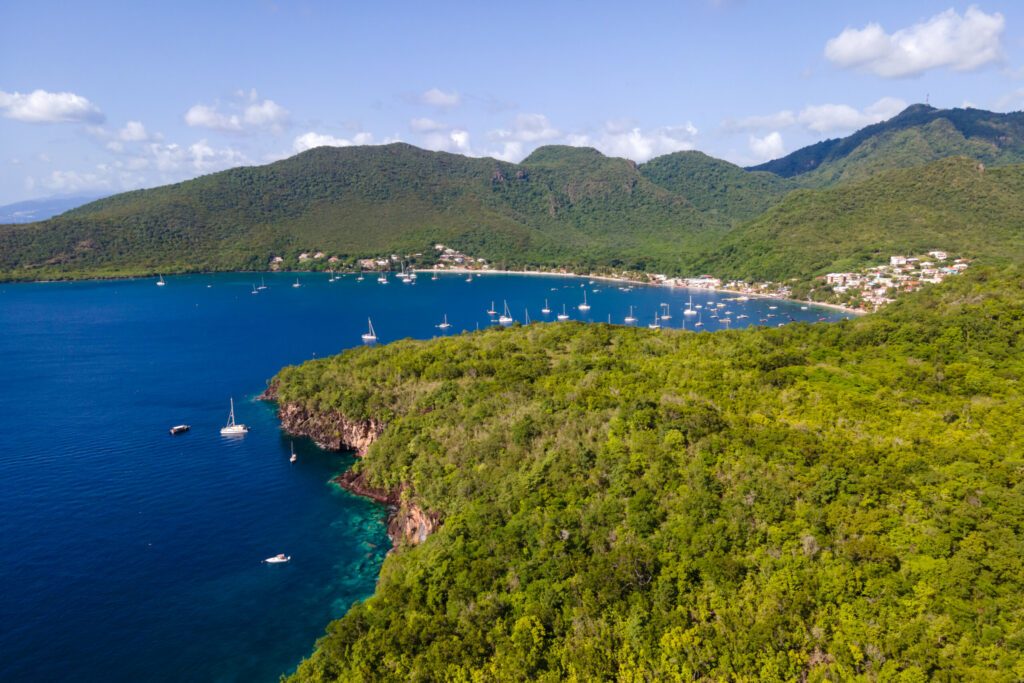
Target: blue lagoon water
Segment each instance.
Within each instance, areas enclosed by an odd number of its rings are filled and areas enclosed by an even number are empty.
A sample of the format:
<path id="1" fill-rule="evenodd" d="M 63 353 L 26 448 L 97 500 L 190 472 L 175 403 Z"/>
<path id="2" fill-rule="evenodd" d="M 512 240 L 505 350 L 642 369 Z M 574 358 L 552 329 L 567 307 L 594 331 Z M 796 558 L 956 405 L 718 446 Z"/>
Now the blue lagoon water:
<path id="1" fill-rule="evenodd" d="M 465 276 L 420 277 L 414 286 L 345 276 L 332 283 L 326 275 L 295 275 L 266 276 L 267 291 L 250 294 L 259 275 L 230 274 L 168 278 L 164 288 L 150 280 L 0 285 L 0 587 L 0 680 L 274 681 L 308 654 L 328 622 L 371 593 L 388 545 L 383 507 L 339 490 L 329 480 L 352 463 L 351 456 L 323 452 L 310 442 L 297 440 L 298 463 L 289 464 L 290 439 L 281 433 L 271 405 L 254 400 L 278 368 L 357 345 L 371 316 L 381 341 L 440 334 L 436 326 L 447 313 L 452 333 L 488 326 L 491 301 L 501 310 L 505 299 L 515 319 L 543 320 L 543 302 L 580 320 L 581 284 L 592 307 L 585 319 L 621 322 L 632 304 L 641 324 L 649 323 L 662 302 L 670 305 L 669 328 L 696 322 L 681 315 L 689 295 L 706 312 L 728 295 L 644 287 L 623 291 L 615 284 L 574 278 L 489 275 L 466 282 Z M 733 325 L 841 318 L 836 312 L 766 300 L 726 303 Z M 218 436 L 233 396 L 238 419 L 252 429 L 243 439 Z M 294 557 L 288 565 L 266 565 L 260 561 L 281 551 Z M 179 422 L 192 425 L 191 433 L 171 438 L 166 430 Z M 714 330 L 725 325 L 702 313 L 703 330 Z"/>

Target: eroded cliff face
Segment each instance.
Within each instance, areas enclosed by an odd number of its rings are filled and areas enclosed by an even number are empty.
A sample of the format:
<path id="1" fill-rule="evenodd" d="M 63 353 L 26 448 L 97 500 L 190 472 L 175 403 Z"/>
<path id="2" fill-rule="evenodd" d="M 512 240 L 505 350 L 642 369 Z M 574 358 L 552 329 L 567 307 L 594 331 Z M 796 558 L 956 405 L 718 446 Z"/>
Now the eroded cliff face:
<path id="1" fill-rule="evenodd" d="M 278 416 L 285 430 L 291 434 L 310 437 L 322 448 L 333 451 L 355 450 L 359 457 L 364 457 L 369 447 L 383 431 L 384 424 L 375 420 L 351 420 L 339 412 L 318 413 L 307 410 L 304 406 L 294 403 L 279 405 Z"/>
<path id="2" fill-rule="evenodd" d="M 296 403 L 279 403 L 277 412 L 283 428 L 289 434 L 309 437 L 325 450 L 337 451 L 352 450 L 361 458 L 366 456 L 369 448 L 385 429 L 384 423 L 374 420 L 352 420 L 337 411 L 318 413 Z M 424 541 L 440 524 L 439 514 L 427 512 L 409 500 L 409 491 L 402 488 L 391 490 L 376 488 L 367 484 L 364 474 L 349 470 L 334 480 L 338 485 L 351 492 L 389 506 L 388 533 L 394 545 L 416 545 Z M 260 398 L 264 400 L 277 400 L 277 384 L 273 383 Z"/>

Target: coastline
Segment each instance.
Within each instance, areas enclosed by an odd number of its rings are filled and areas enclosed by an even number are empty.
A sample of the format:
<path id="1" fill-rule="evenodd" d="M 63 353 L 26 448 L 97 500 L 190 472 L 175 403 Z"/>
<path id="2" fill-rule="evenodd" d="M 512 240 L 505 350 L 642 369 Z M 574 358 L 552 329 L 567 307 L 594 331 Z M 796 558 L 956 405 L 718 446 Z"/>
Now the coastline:
<path id="1" fill-rule="evenodd" d="M 857 316 L 867 315 L 872 312 L 847 307 L 840 304 L 813 301 L 781 296 L 722 288 L 706 287 L 690 287 L 646 282 L 636 279 L 599 274 L 585 274 L 561 271 L 546 271 L 491 269 L 482 270 L 458 267 L 441 269 L 425 268 L 411 269 L 416 273 L 463 274 L 473 274 L 479 276 L 483 274 L 494 274 L 557 277 L 569 277 L 627 284 L 631 286 L 662 287 L 673 289 L 686 289 L 694 291 L 704 291 L 784 301 L 810 306 L 825 308 Z M 125 280 L 125 281 L 149 279 L 156 276 L 135 274 L 119 276 L 97 276 L 77 278 L 30 280 L 8 280 L 0 281 L 0 286 L 7 284 L 45 284 L 96 281 L 101 282 Z M 202 271 L 170 273 L 169 277 L 180 276 L 228 274 L 307 273 L 321 273 L 326 271 L 314 270 L 291 270 L 269 271 L 226 270 L 222 271 Z M 361 271 L 351 270 L 341 274 L 354 274 Z"/>
<path id="2" fill-rule="evenodd" d="M 495 274 L 558 277 L 570 277 L 628 284 L 632 286 L 658 287 L 672 289 L 683 289 L 745 296 L 763 299 L 785 301 L 802 305 L 826 308 L 858 316 L 868 315 L 872 312 L 851 308 L 838 304 L 805 300 L 788 297 L 721 288 L 705 287 L 690 287 L 648 282 L 616 276 L 554 271 L 530 271 L 495 269 L 486 270 L 462 268 L 449 268 L 439 270 L 423 268 L 413 270 L 419 273 L 428 273 L 479 274 Z"/>

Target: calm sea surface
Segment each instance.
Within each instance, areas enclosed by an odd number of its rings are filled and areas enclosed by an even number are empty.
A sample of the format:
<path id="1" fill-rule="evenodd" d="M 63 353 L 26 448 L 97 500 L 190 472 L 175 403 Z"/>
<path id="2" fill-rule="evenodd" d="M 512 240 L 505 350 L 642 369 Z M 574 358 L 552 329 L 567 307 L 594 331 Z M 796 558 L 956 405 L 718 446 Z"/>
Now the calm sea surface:
<path id="1" fill-rule="evenodd" d="M 359 283 L 352 274 L 330 283 L 326 274 L 292 276 L 266 276 L 267 290 L 250 294 L 260 276 L 232 275 L 170 277 L 162 288 L 150 280 L 0 285 L 0 672 L 0 680 L 123 681 L 274 681 L 308 654 L 329 621 L 372 592 L 388 543 L 382 507 L 337 489 L 328 480 L 353 462 L 350 456 L 322 452 L 309 441 L 295 440 L 299 461 L 289 464 L 290 440 L 281 433 L 271 406 L 254 400 L 278 368 L 357 345 L 371 316 L 381 342 L 407 337 L 430 338 L 446 313 L 453 333 L 488 326 L 491 301 L 501 311 L 505 299 L 517 321 L 552 319 L 564 306 L 573 319 L 622 322 L 632 304 L 640 325 L 651 323 L 664 302 L 672 317 L 662 325 L 712 330 L 751 324 L 841 318 L 836 312 L 773 301 L 730 302 L 725 294 L 643 287 L 624 292 L 615 284 L 571 278 L 488 275 L 466 282 L 465 276 L 420 277 L 415 285 L 379 285 L 372 276 Z M 218 436 L 233 396 L 238 420 L 252 429 L 243 439 Z M 293 556 L 290 565 L 266 565 L 260 561 L 281 551 Z M 171 438 L 166 430 L 179 422 L 192 425 L 191 433 Z M 702 314 L 685 319 L 682 313 L 690 295 Z M 585 288 L 591 308 L 585 317 L 577 309 Z M 553 314 L 540 313 L 547 298 Z"/>

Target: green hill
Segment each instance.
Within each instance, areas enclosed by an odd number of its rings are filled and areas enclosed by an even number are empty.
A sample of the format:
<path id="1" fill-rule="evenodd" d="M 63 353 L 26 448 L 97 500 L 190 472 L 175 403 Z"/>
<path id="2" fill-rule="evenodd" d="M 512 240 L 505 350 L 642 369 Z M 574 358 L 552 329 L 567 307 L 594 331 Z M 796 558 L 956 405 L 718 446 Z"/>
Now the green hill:
<path id="1" fill-rule="evenodd" d="M 830 185 L 841 181 L 862 179 L 881 170 L 914 166 L 952 156 L 964 156 L 979 160 L 990 166 L 1024 162 L 1024 113 L 1018 112 L 1004 114 L 976 109 L 954 109 L 942 110 L 920 104 L 909 107 L 891 119 L 864 128 L 845 138 L 826 140 L 796 151 L 784 157 L 749 168 L 753 171 L 767 171 L 793 180 L 806 187 Z"/>
<path id="2" fill-rule="evenodd" d="M 713 214 L 720 214 L 723 219 L 736 223 L 752 219 L 780 201 L 783 196 L 799 185 L 795 182 L 772 173 L 747 171 L 738 166 L 696 151 L 683 151 L 658 157 L 640 166 L 641 174 L 656 184 L 684 198 L 699 210 Z"/>
<path id="3" fill-rule="evenodd" d="M 387 557 L 374 595 L 334 622 L 293 681 L 428 680 L 650 680 L 959 680 L 1018 681 L 1024 674 L 1024 525 L 1024 435 L 1017 425 L 1024 406 L 1019 385 L 1024 369 L 1024 282 L 1018 271 L 998 277 L 980 268 L 854 322 L 700 334 L 573 323 L 539 324 L 421 342 L 403 341 L 285 368 L 276 379 L 280 407 L 335 419 L 384 421 L 384 432 L 356 467 L 362 482 L 393 493 L 403 507 L 416 506 L 441 525 L 419 546 L 401 546 Z"/>
<path id="4" fill-rule="evenodd" d="M 648 269 L 678 267 L 682 250 L 730 226 L 733 219 L 721 211 L 701 211 L 686 199 L 648 180 L 628 160 L 605 157 L 595 150 L 560 147 L 540 148 L 520 165 L 423 150 L 401 143 L 377 147 L 318 148 L 266 166 L 233 169 L 173 185 L 115 195 L 42 223 L 0 227 L 0 272 L 7 277 L 57 277 L 84 273 L 105 274 L 265 268 L 270 256 L 312 249 L 352 257 L 400 251 L 419 251 L 441 241 L 506 265 L 616 265 Z"/>
<path id="5" fill-rule="evenodd" d="M 970 257 L 982 257 L 989 263 L 1024 260 L 1024 164 L 980 170 L 977 161 L 953 157 L 922 167 L 887 171 L 859 182 L 845 183 L 826 189 L 794 191 L 760 217 L 733 231 L 704 255 L 700 266 L 724 275 L 778 280 L 816 275 L 832 270 L 844 270 L 887 261 L 890 254 L 913 253 L 941 249 Z"/>

